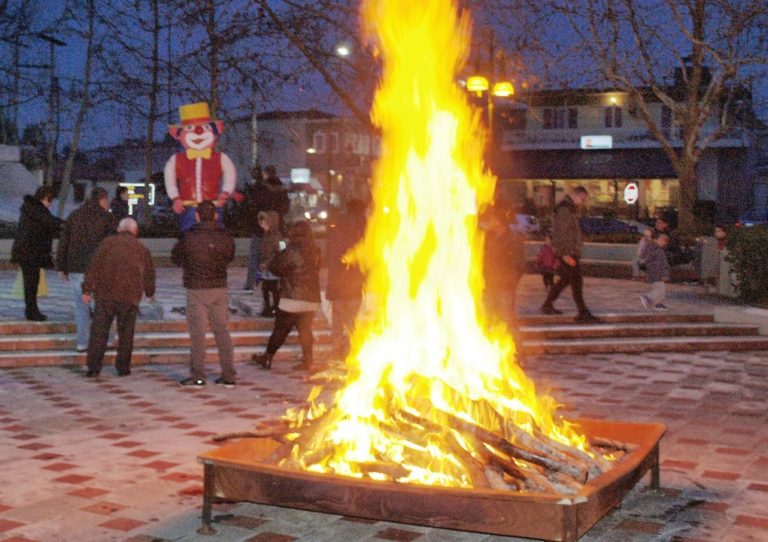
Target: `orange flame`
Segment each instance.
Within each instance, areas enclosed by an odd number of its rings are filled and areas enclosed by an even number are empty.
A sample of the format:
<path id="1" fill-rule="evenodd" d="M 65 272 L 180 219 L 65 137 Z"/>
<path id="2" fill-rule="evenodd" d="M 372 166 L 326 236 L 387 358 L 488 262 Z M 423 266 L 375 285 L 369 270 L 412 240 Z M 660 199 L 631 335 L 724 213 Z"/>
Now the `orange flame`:
<path id="1" fill-rule="evenodd" d="M 460 16 L 453 0 L 365 0 L 362 11 L 368 33 L 375 38 L 383 63 L 383 73 L 371 117 L 382 133 L 382 156 L 374 171 L 373 207 L 364 239 L 350 255 L 366 273 L 366 293 L 371 309 L 358 317 L 348 358 L 349 383 L 337 393 L 330 411 L 314 402 L 320 390 L 313 390 L 311 410 L 288 415 L 296 428 L 320 417 L 312 433 L 295 444 L 290 461 L 307 470 L 445 486 L 471 487 L 471 474 L 456 447 L 446 443 L 445 434 L 423 429 L 417 436 L 400 434 L 392 429 L 403 424 L 396 414 L 404 411 L 438 422 L 442 411 L 503 434 L 506 422 L 532 433 L 535 427 L 559 442 L 583 447 L 584 441 L 567 422 L 555 421 L 553 399 L 536 395 L 535 387 L 516 363 L 514 343 L 507 330 L 490 322 L 481 306 L 483 238 L 478 231 L 478 212 L 491 203 L 496 179 L 484 168 L 483 153 L 486 139 L 479 112 L 473 111 L 454 79 L 465 61 L 470 40 L 470 19 L 465 12 Z M 363 469 L 363 464 L 399 464 L 403 470 L 395 475 Z M 463 450 L 474 456 L 471 445 L 455 434 Z"/>

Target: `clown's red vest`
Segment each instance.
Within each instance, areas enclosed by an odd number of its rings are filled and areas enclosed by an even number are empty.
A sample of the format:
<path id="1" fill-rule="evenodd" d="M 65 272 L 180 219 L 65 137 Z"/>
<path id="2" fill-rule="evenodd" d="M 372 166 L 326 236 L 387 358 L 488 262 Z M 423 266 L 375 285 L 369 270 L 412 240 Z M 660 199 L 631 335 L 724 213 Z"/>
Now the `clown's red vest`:
<path id="1" fill-rule="evenodd" d="M 216 200 L 220 193 L 220 181 L 222 176 L 221 153 L 214 150 L 209 159 L 188 159 L 185 152 L 180 152 L 175 155 L 175 170 L 180 198 L 185 201 L 195 201 Z M 197 160 L 201 162 L 200 189 L 201 193 L 199 199 L 197 191 L 196 165 Z"/>

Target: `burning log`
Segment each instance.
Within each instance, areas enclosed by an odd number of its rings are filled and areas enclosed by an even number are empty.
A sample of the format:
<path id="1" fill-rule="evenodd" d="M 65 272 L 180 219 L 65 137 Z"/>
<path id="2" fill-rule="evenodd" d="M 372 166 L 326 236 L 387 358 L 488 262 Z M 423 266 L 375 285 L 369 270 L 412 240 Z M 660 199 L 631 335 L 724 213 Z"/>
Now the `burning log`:
<path id="1" fill-rule="evenodd" d="M 483 443 L 497 449 L 505 454 L 546 468 L 553 471 L 563 472 L 582 483 L 586 482 L 588 474 L 587 469 L 572 462 L 563 461 L 554 457 L 549 457 L 517 445 L 513 444 L 500 435 L 471 422 L 464 420 L 446 412 L 442 412 L 446 417 L 450 426 L 458 430 L 472 433 Z"/>

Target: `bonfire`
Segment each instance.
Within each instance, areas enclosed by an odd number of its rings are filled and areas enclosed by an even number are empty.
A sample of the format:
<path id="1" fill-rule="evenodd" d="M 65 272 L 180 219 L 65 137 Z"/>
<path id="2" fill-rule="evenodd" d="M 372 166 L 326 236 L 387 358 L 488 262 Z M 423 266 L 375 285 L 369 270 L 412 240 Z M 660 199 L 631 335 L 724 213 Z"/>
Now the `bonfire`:
<path id="1" fill-rule="evenodd" d="M 483 307 L 483 237 L 477 219 L 492 201 L 496 181 L 483 163 L 487 134 L 482 124 L 482 112 L 472 107 L 457 80 L 468 54 L 471 26 L 469 14 L 459 11 L 453 0 L 364 0 L 361 11 L 365 32 L 384 68 L 371 115 L 382 136 L 382 154 L 374 169 L 373 204 L 364 239 L 346 257 L 366 273 L 366 311 L 361 311 L 352 334 L 352 348 L 345 362 L 345 382 L 333 392 L 319 386 L 312 390 L 305 407 L 287 411 L 280 438 L 284 444 L 270 458 L 282 467 L 361 478 L 447 487 L 488 488 L 575 495 L 586 482 L 608 469 L 626 447 L 620 443 L 587 440 L 576 426 L 556 415 L 557 402 L 538 391 L 517 363 L 515 345 L 507 327 L 489 318 Z"/>

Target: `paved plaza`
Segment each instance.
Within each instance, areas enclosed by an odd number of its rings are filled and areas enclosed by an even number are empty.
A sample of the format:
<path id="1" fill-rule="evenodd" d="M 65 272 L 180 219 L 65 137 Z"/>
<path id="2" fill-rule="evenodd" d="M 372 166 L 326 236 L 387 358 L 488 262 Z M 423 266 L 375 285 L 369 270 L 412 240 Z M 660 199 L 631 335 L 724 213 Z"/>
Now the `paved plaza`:
<path id="1" fill-rule="evenodd" d="M 181 389 L 176 382 L 187 374 L 184 365 L 141 365 L 128 378 L 116 378 L 111 367 L 97 383 L 83 378 L 83 368 L 34 367 L 0 370 L 0 541 L 257 541 L 261 542 L 386 540 L 429 542 L 516 540 L 510 538 L 351 518 L 244 503 L 214 505 L 215 537 L 197 536 L 202 498 L 202 469 L 196 455 L 217 445 L 210 438 L 217 433 L 245 430 L 303 403 L 313 383 L 291 363 L 275 364 L 271 372 L 239 364 L 237 388 L 224 389 L 211 383 L 203 389 Z M 668 431 L 661 444 L 662 491 L 649 491 L 646 477 L 625 500 L 623 506 L 601 521 L 583 540 L 605 542 L 644 541 L 768 541 L 768 352 L 762 352 L 624 355 L 542 356 L 525 359 L 525 372 L 560 402 L 567 416 L 667 424 Z M 647 285 L 628 281 L 586 278 L 586 298 L 594 312 L 643 312 L 637 299 Z M 715 304 L 729 302 L 708 296 L 695 286 L 673 285 L 668 303 L 676 312 L 711 313 Z M 167 318 L 184 318 L 171 309 L 184 304 L 178 269 L 158 269 L 158 297 Z M 53 320 L 68 320 L 72 315 L 68 295 L 56 276 L 49 276 L 50 295 L 40 301 L 41 309 Z M 519 302 L 522 313 L 534 313 L 544 294 L 538 277 L 528 275 L 521 284 Z M 16 320 L 23 312 L 21 301 L 3 298 L 0 320 Z M 260 296 L 232 290 L 232 300 L 257 310 Z M 0 292 L 9 293 L 15 273 L 0 271 Z M 234 268 L 229 284 L 234 288 L 243 285 L 244 268 Z M 567 297 L 557 305 L 567 311 L 574 306 Z"/>

